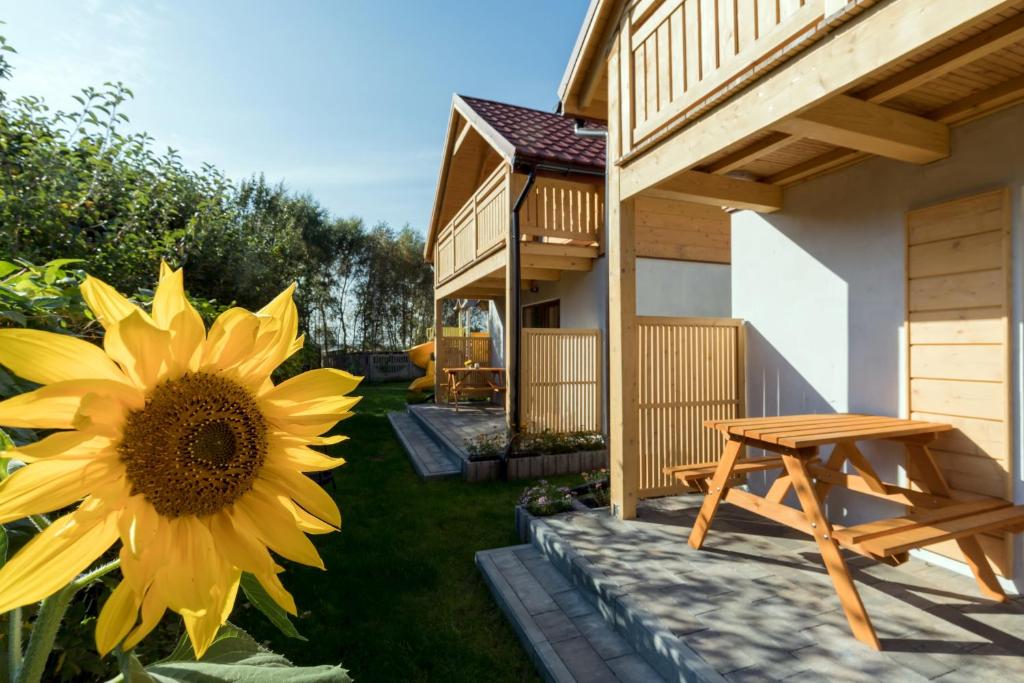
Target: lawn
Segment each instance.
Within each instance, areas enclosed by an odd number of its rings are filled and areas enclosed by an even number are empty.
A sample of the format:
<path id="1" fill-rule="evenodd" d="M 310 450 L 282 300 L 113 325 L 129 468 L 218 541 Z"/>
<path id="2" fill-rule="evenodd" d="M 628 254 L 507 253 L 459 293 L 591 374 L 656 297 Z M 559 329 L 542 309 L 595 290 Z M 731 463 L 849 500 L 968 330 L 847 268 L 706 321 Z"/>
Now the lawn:
<path id="1" fill-rule="evenodd" d="M 355 392 L 365 397 L 357 407 L 357 415 L 339 426 L 352 439 L 330 449 L 331 454 L 345 457 L 348 463 L 336 471 L 336 491 L 331 490 L 343 512 L 342 532 L 313 538 L 327 566 L 326 572 L 290 564 L 282 578 L 299 605 L 298 627 L 308 643 L 283 637 L 252 608 L 240 608 L 233 618 L 277 651 L 302 664 L 341 662 L 357 682 L 398 681 L 537 681 L 533 667 L 490 594 L 473 562 L 474 551 L 519 543 L 513 529 L 513 505 L 527 483 L 467 483 L 457 479 L 423 483 L 413 471 L 385 416 L 388 411 L 404 409 L 405 385 L 366 385 Z"/>

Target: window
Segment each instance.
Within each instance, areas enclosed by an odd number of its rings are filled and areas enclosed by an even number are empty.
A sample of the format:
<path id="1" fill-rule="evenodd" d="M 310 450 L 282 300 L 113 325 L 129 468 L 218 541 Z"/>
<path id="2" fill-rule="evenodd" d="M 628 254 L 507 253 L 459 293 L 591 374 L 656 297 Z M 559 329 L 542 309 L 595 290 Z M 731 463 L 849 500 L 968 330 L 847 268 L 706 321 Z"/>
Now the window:
<path id="1" fill-rule="evenodd" d="M 522 326 L 525 328 L 560 328 L 560 308 L 559 299 L 545 302 L 524 306 L 522 310 Z"/>

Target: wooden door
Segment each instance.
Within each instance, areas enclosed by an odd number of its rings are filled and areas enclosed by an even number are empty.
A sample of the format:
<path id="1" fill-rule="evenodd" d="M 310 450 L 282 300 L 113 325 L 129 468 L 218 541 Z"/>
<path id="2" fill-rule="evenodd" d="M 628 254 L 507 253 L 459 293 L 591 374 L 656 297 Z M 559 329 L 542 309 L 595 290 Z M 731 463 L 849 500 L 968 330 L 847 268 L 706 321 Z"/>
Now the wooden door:
<path id="1" fill-rule="evenodd" d="M 910 212 L 906 219 L 907 341 L 909 414 L 911 418 L 951 423 L 958 429 L 941 436 L 933 445 L 934 456 L 952 488 L 966 496 L 973 494 L 1013 499 L 1013 473 L 1011 422 L 1010 325 L 1012 298 L 1010 191 L 1002 189 Z M 986 536 L 982 543 L 998 572 L 1009 578 L 1012 571 L 1012 546 L 1008 536 Z M 932 546 L 932 550 L 960 559 L 955 543 Z"/>

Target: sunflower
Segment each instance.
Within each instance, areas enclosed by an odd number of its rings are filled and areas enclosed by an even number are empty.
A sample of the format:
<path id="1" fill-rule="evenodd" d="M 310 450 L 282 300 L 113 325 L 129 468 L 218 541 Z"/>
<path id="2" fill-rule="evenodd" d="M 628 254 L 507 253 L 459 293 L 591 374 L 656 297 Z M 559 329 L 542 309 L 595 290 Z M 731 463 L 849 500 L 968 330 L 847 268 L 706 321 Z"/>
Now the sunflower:
<path id="1" fill-rule="evenodd" d="M 348 396 L 360 379 L 336 369 L 316 369 L 275 385 L 270 373 L 301 347 L 292 286 L 255 314 L 237 307 L 224 311 L 208 330 L 184 294 L 182 271 L 163 266 L 149 315 L 103 282 L 89 276 L 80 288 L 86 302 L 105 329 L 103 348 L 71 336 L 26 329 L 0 329 L 0 364 L 42 388 L 0 402 L 0 425 L 60 431 L 4 454 L 28 463 L 0 484 L 0 523 L 80 504 L 40 532 L 0 570 L 0 612 L 39 601 L 61 589 L 119 541 L 122 579 L 102 608 L 96 626 L 97 647 L 104 655 L 118 645 L 130 650 L 156 626 L 168 609 L 181 615 L 197 658 L 205 652 L 233 608 L 242 572 L 250 572 L 281 607 L 295 615 L 295 602 L 277 576 L 282 570 L 272 554 L 323 569 L 323 562 L 307 535 L 337 531 L 341 518 L 334 500 L 303 472 L 330 470 L 344 463 L 310 448 L 340 442 L 344 436 L 323 436 L 360 400 Z"/>

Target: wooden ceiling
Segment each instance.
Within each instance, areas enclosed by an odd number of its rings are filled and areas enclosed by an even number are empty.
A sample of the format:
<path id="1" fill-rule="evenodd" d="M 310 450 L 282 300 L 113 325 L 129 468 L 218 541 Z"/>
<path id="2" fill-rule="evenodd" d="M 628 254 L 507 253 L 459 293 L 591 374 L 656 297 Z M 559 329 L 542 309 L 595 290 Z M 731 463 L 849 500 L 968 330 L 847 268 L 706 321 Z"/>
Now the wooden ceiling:
<path id="1" fill-rule="evenodd" d="M 941 42 L 863 80 L 840 97 L 846 97 L 835 110 L 860 106 L 856 100 L 911 115 L 919 132 L 926 135 L 929 122 L 950 126 L 961 124 L 1024 100 L 1024 5 L 1024 1 L 1010 4 L 1001 12 L 976 23 Z M 781 126 L 752 135 L 702 161 L 696 170 L 711 174 L 740 173 L 746 178 L 785 187 L 873 156 L 861 143 L 856 149 L 835 143 L 839 135 L 823 134 L 822 128 L 800 120 L 801 125 Z M 919 164 L 931 160 L 927 144 L 922 143 Z M 940 149 L 934 149 L 936 158 L 943 156 Z"/>

